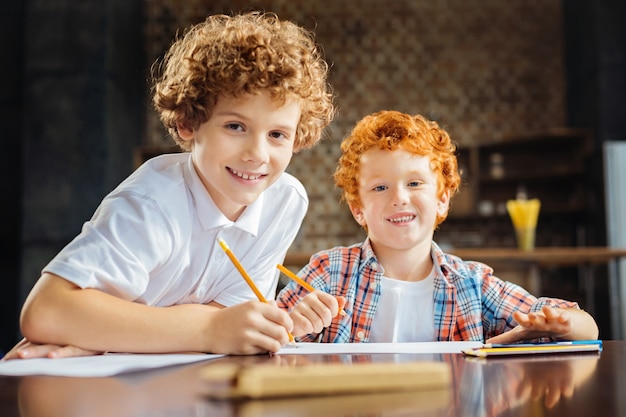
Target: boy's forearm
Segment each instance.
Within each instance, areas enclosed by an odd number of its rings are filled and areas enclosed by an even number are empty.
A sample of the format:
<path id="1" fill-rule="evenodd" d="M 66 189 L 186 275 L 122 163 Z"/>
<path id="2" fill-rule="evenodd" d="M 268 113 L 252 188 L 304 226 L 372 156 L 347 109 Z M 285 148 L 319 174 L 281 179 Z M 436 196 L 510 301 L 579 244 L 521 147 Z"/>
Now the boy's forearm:
<path id="1" fill-rule="evenodd" d="M 24 336 L 32 342 L 77 346 L 85 349 L 101 351 L 138 352 L 166 352 L 199 351 L 206 349 L 206 341 L 201 339 L 206 334 L 201 327 L 208 322 L 208 316 L 218 308 L 202 305 L 184 305 L 168 307 L 153 307 L 120 299 L 97 290 L 89 289 L 80 289 L 59 277 L 48 276 L 39 283 L 25 304 L 22 316 L 22 331 Z"/>

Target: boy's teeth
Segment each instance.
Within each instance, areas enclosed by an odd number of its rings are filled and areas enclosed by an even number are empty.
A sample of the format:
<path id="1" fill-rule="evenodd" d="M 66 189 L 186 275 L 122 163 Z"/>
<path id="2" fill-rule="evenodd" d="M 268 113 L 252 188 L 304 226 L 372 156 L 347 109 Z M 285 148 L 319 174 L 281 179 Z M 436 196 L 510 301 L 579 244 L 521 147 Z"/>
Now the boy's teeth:
<path id="1" fill-rule="evenodd" d="M 252 176 L 233 170 L 231 170 L 231 172 L 241 178 L 248 180 L 254 180 L 259 178 L 261 176 Z"/>
<path id="2" fill-rule="evenodd" d="M 390 219 L 391 222 L 399 223 L 403 222 L 407 222 L 411 220 L 412 218 L 412 216 L 404 216 L 398 218 Z"/>

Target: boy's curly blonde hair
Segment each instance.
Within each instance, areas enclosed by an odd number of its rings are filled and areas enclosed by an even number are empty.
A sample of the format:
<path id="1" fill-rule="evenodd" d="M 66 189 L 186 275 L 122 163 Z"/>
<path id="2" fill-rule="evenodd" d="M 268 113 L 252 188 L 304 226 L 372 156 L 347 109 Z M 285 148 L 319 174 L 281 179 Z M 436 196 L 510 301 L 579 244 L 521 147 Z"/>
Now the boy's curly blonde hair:
<path id="1" fill-rule="evenodd" d="M 294 152 L 311 147 L 318 142 L 324 129 L 333 118 L 334 110 L 330 88 L 327 82 L 328 67 L 314 41 L 313 34 L 291 22 L 279 20 L 274 13 L 251 12 L 233 16 L 215 15 L 189 29 L 182 38 L 175 41 L 160 63 L 153 65 L 153 72 L 162 71 L 161 76 L 155 75 L 153 102 L 164 124 L 178 145 L 184 150 L 190 150 L 190 144 L 179 137 L 176 126 L 177 122 L 189 129 L 196 129 L 210 118 L 219 97 L 238 97 L 247 93 L 269 92 L 272 98 L 281 103 L 291 96 L 302 99 L 302 110 L 294 145 Z"/>
<path id="2" fill-rule="evenodd" d="M 445 130 L 439 127 L 436 122 L 428 120 L 420 115 L 413 116 L 396 111 L 381 111 L 366 116 L 357 123 L 350 134 L 343 141 L 341 145 L 342 153 L 334 177 L 336 186 L 343 190 L 342 199 L 350 205 L 361 208 L 358 183 L 359 179 L 361 155 L 370 149 L 393 150 L 400 148 L 413 154 L 429 156 L 431 167 L 438 177 L 437 196 L 441 197 L 445 191 L 450 190 L 450 198 L 457 192 L 460 184 L 460 177 L 457 166 L 456 147 Z M 443 222 L 447 215 L 437 217 L 435 227 Z"/>

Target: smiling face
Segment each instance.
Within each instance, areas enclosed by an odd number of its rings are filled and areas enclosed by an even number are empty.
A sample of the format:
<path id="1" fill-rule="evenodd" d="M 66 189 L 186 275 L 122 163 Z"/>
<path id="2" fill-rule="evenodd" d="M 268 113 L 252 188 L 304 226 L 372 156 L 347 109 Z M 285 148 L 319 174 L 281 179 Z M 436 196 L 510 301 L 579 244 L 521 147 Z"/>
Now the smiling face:
<path id="1" fill-rule="evenodd" d="M 277 180 L 287 167 L 293 154 L 295 138 L 301 111 L 300 103 L 295 100 L 289 100 L 282 105 L 276 103 L 265 93 L 253 95 L 249 94 L 238 98 L 223 98 L 219 99 L 211 117 L 196 130 L 190 130 L 179 124 L 178 133 L 183 140 L 192 142 L 191 150 L 194 166 L 205 187 L 219 209 L 231 220 L 237 220 L 247 205 L 252 203 L 272 184 Z"/>
<path id="2" fill-rule="evenodd" d="M 368 235 L 377 253 L 385 248 L 397 250 L 408 250 L 422 245 L 429 251 L 437 218 L 447 213 L 449 202 L 449 192 L 446 191 L 438 198 L 438 175 L 431 169 L 429 157 L 411 153 L 401 148 L 392 151 L 373 148 L 362 154 L 360 161 L 360 172 L 357 180 L 358 188 L 359 204 L 350 204 L 351 211 L 356 221 L 368 230 Z"/>

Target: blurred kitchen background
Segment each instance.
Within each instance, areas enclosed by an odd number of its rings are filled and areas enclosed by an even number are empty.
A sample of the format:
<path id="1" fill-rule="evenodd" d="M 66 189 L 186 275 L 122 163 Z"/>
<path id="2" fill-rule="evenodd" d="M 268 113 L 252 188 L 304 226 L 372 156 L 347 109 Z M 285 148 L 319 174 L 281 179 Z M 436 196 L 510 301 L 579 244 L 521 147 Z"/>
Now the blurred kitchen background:
<path id="1" fill-rule="evenodd" d="M 336 95 L 338 114 L 321 144 L 294 157 L 289 169 L 306 186 L 312 204 L 292 250 L 303 256 L 328 247 L 360 241 L 365 236 L 340 200 L 332 180 L 341 140 L 361 116 L 385 108 L 420 114 L 439 122 L 457 143 L 464 182 L 447 219 L 434 236 L 445 248 L 515 247 L 515 234 L 503 204 L 521 189 L 542 200 L 536 246 L 603 246 L 619 240 L 626 232 L 607 233 L 607 222 L 623 228 L 624 199 L 615 200 L 607 218 L 605 144 L 619 149 L 626 137 L 626 2 L 619 0 L 384 0 L 334 1 L 276 0 L 254 1 L 226 0 L 1 0 L 0 23 L 3 53 L 0 100 L 5 149 L 2 153 L 2 278 L 0 282 L 0 352 L 19 340 L 18 315 L 22 302 L 45 264 L 77 234 L 103 197 L 147 157 L 170 150 L 172 145 L 151 107 L 149 86 L 151 64 L 164 53 L 177 33 L 213 14 L 255 9 L 270 11 L 314 31 L 331 67 L 330 80 Z M 573 299 L 585 307 L 579 267 L 542 267 L 540 294 Z M 614 337 L 609 321 L 609 271 L 601 265 L 594 269 L 594 313 L 600 325 L 602 338 Z M 503 264 L 498 276 L 524 283 L 525 272 Z M 622 174 L 612 174 L 617 197 L 626 192 Z M 609 166 L 625 167 L 626 160 L 617 160 Z"/>

